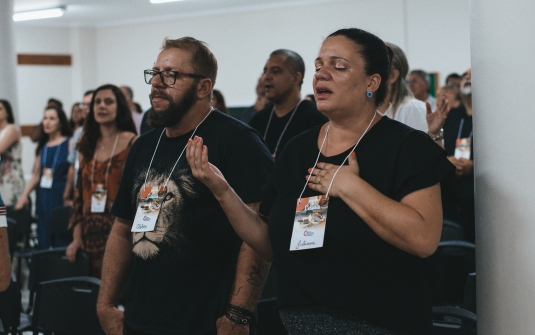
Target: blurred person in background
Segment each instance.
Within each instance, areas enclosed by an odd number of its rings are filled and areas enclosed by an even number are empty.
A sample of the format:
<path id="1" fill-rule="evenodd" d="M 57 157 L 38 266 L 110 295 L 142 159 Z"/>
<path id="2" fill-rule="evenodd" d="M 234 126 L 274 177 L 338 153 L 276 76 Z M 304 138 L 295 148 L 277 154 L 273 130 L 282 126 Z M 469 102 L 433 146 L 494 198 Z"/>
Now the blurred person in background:
<path id="1" fill-rule="evenodd" d="M 69 149 L 69 154 L 67 160 L 70 164 L 65 188 L 63 196 L 65 206 L 72 206 L 75 184 L 76 186 L 78 175 L 79 162 L 78 157 L 78 152 L 76 149 L 76 145 L 81 135 L 83 130 L 83 126 L 77 128 L 74 132 L 71 143 Z M 93 96 L 94 90 L 89 90 L 84 93 L 82 102 L 80 105 L 84 121 L 87 116 L 89 112 L 89 107 Z"/>
<path id="2" fill-rule="evenodd" d="M 264 67 L 262 79 L 265 91 L 266 97 L 272 104 L 255 114 L 248 124 L 261 134 L 274 158 L 282 151 L 288 141 L 297 135 L 309 129 L 327 122 L 327 118 L 318 111 L 314 102 L 301 99 L 301 90 L 305 69 L 305 65 L 301 56 L 293 51 L 285 49 L 278 49 L 271 53 Z"/>
<path id="3" fill-rule="evenodd" d="M 212 107 L 213 107 L 221 111 L 226 114 L 229 114 L 228 108 L 227 108 L 224 97 L 220 91 L 215 89 L 213 90 L 212 103 Z"/>
<path id="4" fill-rule="evenodd" d="M 63 196 L 65 188 L 69 166 L 67 159 L 72 132 L 67 118 L 64 111 L 56 107 L 49 107 L 45 111 L 40 127 L 41 133 L 36 152 L 36 160 L 32 176 L 26 187 L 20 196 L 15 208 L 17 210 L 22 210 L 25 206 L 29 204 L 29 195 L 31 191 L 38 187 L 38 191 L 36 211 L 37 215 L 37 228 L 39 248 L 44 249 L 51 247 L 58 247 L 67 246 L 69 242 L 56 235 L 52 234 L 51 230 L 53 209 L 63 207 Z"/>
<path id="5" fill-rule="evenodd" d="M 133 90 L 128 86 L 121 86 L 120 89 L 127 101 L 129 108 L 131 112 L 131 116 L 135 125 L 136 133 L 137 134 L 135 135 L 140 134 L 140 130 L 143 116 L 141 112 L 142 112 L 140 108 L 139 110 L 135 105 L 133 98 L 134 97 Z"/>
<path id="6" fill-rule="evenodd" d="M 77 129 L 82 126 L 85 119 L 85 116 L 83 112 L 83 106 L 81 103 L 77 102 L 75 103 L 74 103 L 71 109 L 71 113 L 69 122 L 70 122 L 71 129 L 73 130 L 73 134 Z"/>
<path id="7" fill-rule="evenodd" d="M 454 86 L 442 86 L 444 87 L 440 87 L 437 91 L 437 100 L 441 98 L 443 98 L 447 100 L 448 106 L 450 109 L 458 108 L 462 106 L 463 104 L 462 96 L 459 89 Z"/>
<path id="8" fill-rule="evenodd" d="M 0 192 L 3 196 L 4 202 L 6 206 L 13 206 L 17 201 L 19 196 L 25 188 L 25 183 L 21 160 L 22 156 L 21 133 L 19 128 L 15 124 L 12 107 L 8 100 L 0 100 L 0 149 L 1 165 L 0 188 Z"/>
<path id="9" fill-rule="evenodd" d="M 436 99 L 429 94 L 430 84 L 430 76 L 425 71 L 421 70 L 412 70 L 409 75 L 408 80 L 408 85 L 415 98 L 421 101 L 430 103 L 432 111 L 436 109 Z"/>
<path id="10" fill-rule="evenodd" d="M 76 253 L 78 249 L 84 249 L 89 257 L 92 269 L 91 275 L 100 278 L 104 249 L 115 218 L 109 212 L 116 196 L 124 165 L 131 145 L 136 139 L 135 126 L 131 117 L 131 112 L 127 102 L 120 90 L 115 85 L 104 85 L 96 89 L 91 103 L 90 109 L 82 136 L 77 144 L 77 149 L 80 154 L 80 177 L 75 192 L 73 211 L 69 228 L 73 230 L 73 240 L 66 250 L 66 257 L 73 263 L 76 259 Z"/>

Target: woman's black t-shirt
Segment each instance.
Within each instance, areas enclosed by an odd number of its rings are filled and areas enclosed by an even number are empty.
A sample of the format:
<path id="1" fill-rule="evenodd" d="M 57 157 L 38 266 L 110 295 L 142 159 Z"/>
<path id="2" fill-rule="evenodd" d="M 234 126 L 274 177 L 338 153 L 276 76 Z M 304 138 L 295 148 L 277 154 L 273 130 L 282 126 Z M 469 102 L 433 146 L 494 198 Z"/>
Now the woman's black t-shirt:
<path id="1" fill-rule="evenodd" d="M 323 248 L 289 251 L 296 203 L 306 181 L 307 170 L 312 167 L 318 154 L 317 141 L 320 127 L 316 127 L 296 137 L 289 142 L 276 163 L 265 199 L 261 204 L 260 213 L 269 216 L 269 234 L 273 250 L 275 270 L 277 274 L 278 300 L 280 307 L 324 305 L 358 316 L 379 326 L 402 332 L 414 334 L 427 334 L 431 332 L 432 320 L 430 296 L 424 275 L 422 259 L 405 252 L 384 241 L 370 229 L 366 223 L 339 198 L 330 198 Z M 362 139 L 355 151 L 360 169 L 360 177 L 380 192 L 390 198 L 399 201 L 407 194 L 439 183 L 453 169 L 453 165 L 447 160 L 445 151 L 423 133 L 384 116 Z M 345 152 L 331 157 L 320 156 L 319 161 L 339 165 L 349 153 L 350 149 Z M 307 187 L 302 197 L 319 195 Z"/>

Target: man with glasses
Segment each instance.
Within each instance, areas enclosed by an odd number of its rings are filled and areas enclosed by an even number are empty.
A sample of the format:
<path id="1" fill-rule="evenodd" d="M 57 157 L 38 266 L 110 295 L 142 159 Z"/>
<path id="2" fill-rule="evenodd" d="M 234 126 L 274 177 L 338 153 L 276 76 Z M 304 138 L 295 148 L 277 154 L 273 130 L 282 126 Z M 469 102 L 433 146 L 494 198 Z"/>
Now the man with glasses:
<path id="1" fill-rule="evenodd" d="M 425 102 L 429 102 L 433 111 L 437 110 L 436 109 L 436 99 L 429 94 L 430 82 L 430 78 L 428 74 L 422 70 L 414 70 L 409 73 L 408 80 L 408 85 L 415 98 L 421 101 Z"/>
<path id="2" fill-rule="evenodd" d="M 63 196 L 65 206 L 73 206 L 73 192 L 75 187 L 77 183 L 78 171 L 79 167 L 78 150 L 76 150 L 76 146 L 83 130 L 83 125 L 74 132 L 70 147 L 69 152 L 67 159 L 70 165 L 67 177 L 66 185 Z M 80 105 L 82 112 L 82 116 L 85 121 L 89 112 L 90 104 L 93 96 L 94 90 L 89 90 L 84 93 L 84 96 L 82 102 Z"/>
<path id="3" fill-rule="evenodd" d="M 104 331 L 109 335 L 121 334 L 134 335 L 161 334 L 211 335 L 220 334 L 245 335 L 254 330 L 254 310 L 269 268 L 235 233 L 224 212 L 210 190 L 193 177 L 185 156 L 185 148 L 190 141 L 202 141 L 210 148 L 209 161 L 223 173 L 231 186 L 245 202 L 254 207 L 261 198 L 261 188 L 267 181 L 273 160 L 258 133 L 246 125 L 219 111 L 211 108 L 211 96 L 217 73 L 217 61 L 205 44 L 191 37 L 185 37 L 175 40 L 166 39 L 152 69 L 144 71 L 146 83 L 151 85 L 150 97 L 152 108 L 148 120 L 153 129 L 138 139 L 131 147 L 117 195 L 111 213 L 117 217 L 107 244 L 103 265 L 101 285 L 97 310 Z M 128 279 L 124 314 L 115 307 Z"/>

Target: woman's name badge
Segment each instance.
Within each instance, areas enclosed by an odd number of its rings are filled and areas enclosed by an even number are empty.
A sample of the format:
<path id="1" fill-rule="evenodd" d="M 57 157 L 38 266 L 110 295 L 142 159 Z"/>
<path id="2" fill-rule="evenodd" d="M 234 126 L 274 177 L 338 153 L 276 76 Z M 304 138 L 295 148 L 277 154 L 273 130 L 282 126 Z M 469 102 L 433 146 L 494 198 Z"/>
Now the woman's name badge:
<path id="1" fill-rule="evenodd" d="M 91 212 L 94 213 L 104 213 L 106 208 L 107 195 L 107 191 L 103 186 L 102 184 L 97 184 L 92 194 L 91 201 Z"/>
<path id="2" fill-rule="evenodd" d="M 131 231 L 134 232 L 141 232 L 154 231 L 160 211 L 163 200 L 166 194 L 166 186 L 155 186 L 153 187 L 149 187 L 143 188 L 141 192 L 139 205 L 137 209 L 133 224 Z"/>
<path id="3" fill-rule="evenodd" d="M 290 245 L 290 251 L 302 250 L 306 249 L 319 248 L 323 246 L 327 215 L 328 203 L 329 201 L 325 195 L 306 198 L 301 198 L 297 200 L 296 212 L 294 220 L 293 230 Z"/>
<path id="4" fill-rule="evenodd" d="M 456 144 L 455 152 L 454 153 L 454 157 L 457 159 L 463 158 L 466 159 L 470 159 L 471 151 L 471 138 L 469 137 L 467 138 L 461 138 L 457 139 Z"/>
<path id="5" fill-rule="evenodd" d="M 49 189 L 52 188 L 53 180 L 54 170 L 50 168 L 43 168 L 43 170 L 40 182 L 40 187 L 43 188 Z"/>

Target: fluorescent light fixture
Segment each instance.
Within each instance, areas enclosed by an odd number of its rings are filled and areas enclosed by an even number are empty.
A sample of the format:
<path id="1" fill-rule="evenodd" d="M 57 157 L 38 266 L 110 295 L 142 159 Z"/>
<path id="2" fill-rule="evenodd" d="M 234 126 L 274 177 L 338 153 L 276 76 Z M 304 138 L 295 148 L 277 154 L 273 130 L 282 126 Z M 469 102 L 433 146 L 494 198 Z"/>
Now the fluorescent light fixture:
<path id="1" fill-rule="evenodd" d="M 13 16 L 13 21 L 22 21 L 49 18 L 60 17 L 65 13 L 67 7 L 56 7 L 58 8 L 53 8 L 41 10 L 30 11 L 14 13 Z"/>
<path id="2" fill-rule="evenodd" d="M 172 2 L 183 1 L 181 0 L 150 0 L 150 2 L 154 4 L 157 3 L 165 3 Z"/>

